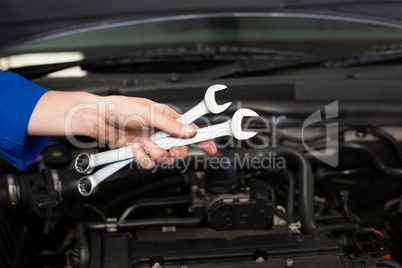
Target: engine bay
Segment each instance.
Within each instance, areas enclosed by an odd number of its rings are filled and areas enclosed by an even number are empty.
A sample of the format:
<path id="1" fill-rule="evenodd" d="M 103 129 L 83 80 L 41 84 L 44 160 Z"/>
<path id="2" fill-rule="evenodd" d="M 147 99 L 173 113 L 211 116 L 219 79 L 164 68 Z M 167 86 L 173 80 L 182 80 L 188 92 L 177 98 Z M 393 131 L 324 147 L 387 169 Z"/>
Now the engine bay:
<path id="1" fill-rule="evenodd" d="M 396 103 L 340 100 L 338 117 L 327 108 L 329 102 L 324 98 L 310 102 L 292 99 L 297 95 L 289 82 L 281 84 L 277 81 L 261 90 L 262 85 L 225 81 L 233 91 L 220 95 L 222 100 L 232 99 L 243 100 L 235 105 L 255 109 L 260 115 L 260 119 L 247 122 L 246 127 L 257 131 L 258 135 L 247 142 L 225 137 L 216 139 L 218 154 L 210 157 L 192 145 L 188 157 L 169 166 L 158 165 L 152 170 L 142 169 L 134 163 L 117 172 L 100 184 L 96 194 L 87 198 L 80 195 L 76 187 L 81 175 L 74 170 L 74 160 L 78 154 L 85 151 L 97 152 L 109 149 L 88 138 L 75 137 L 90 146 L 84 149 L 76 147 L 65 137 L 52 137 L 40 157 L 23 172 L 18 172 L 6 162 L 1 161 L 0 192 L 0 267 L 149 267 L 153 268 L 243 267 L 401 267 L 396 261 L 402 261 L 402 170 L 401 129 L 395 119 L 401 110 Z M 175 104 L 185 110 L 206 89 L 204 84 L 191 87 L 187 84 L 180 85 L 182 94 L 176 94 L 178 89 L 171 85 L 165 86 L 163 92 L 158 85 L 152 85 L 139 81 L 135 90 L 94 89 L 94 93 L 106 95 L 119 94 L 141 96 Z M 77 79 L 69 81 L 46 78 L 36 83 L 66 90 L 66 85 L 75 88 L 83 82 Z M 299 126 L 316 110 L 322 119 L 304 128 Z M 337 161 L 335 166 L 329 159 L 335 156 Z M 223 119 L 208 117 L 211 121 Z"/>

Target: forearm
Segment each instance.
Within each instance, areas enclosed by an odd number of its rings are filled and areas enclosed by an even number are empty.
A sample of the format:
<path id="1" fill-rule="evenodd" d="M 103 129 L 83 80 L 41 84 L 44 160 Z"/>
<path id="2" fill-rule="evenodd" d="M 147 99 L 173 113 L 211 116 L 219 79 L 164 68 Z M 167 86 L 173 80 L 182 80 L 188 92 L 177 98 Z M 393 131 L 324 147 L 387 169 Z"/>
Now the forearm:
<path id="1" fill-rule="evenodd" d="M 42 96 L 36 105 L 30 118 L 27 129 L 27 135 L 61 136 L 73 134 L 76 135 L 94 136 L 94 130 L 98 122 L 98 107 L 101 97 L 85 92 L 67 92 L 49 91 Z"/>

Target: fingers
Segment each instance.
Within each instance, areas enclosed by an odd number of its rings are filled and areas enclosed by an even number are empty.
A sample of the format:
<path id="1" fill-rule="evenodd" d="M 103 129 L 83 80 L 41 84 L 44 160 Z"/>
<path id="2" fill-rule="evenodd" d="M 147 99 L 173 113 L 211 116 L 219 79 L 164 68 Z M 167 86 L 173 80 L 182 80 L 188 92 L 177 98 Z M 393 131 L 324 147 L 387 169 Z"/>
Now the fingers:
<path id="1" fill-rule="evenodd" d="M 206 153 L 209 155 L 213 155 L 217 153 L 217 148 L 215 144 L 212 140 L 208 140 L 208 141 L 201 142 L 196 145 Z"/>
<path id="2" fill-rule="evenodd" d="M 217 149 L 215 144 L 212 140 L 208 140 L 208 141 L 201 142 L 196 145 L 206 153 L 210 155 L 213 155 L 217 153 Z M 199 128 L 195 123 L 191 123 L 190 125 L 195 128 L 197 129 Z"/>
<path id="3" fill-rule="evenodd" d="M 163 106 L 159 107 L 159 111 L 163 114 L 169 117 L 176 119 L 181 115 L 177 112 L 172 108 L 166 105 L 161 105 Z"/>
<path id="4" fill-rule="evenodd" d="M 177 147 L 174 147 L 169 150 L 169 156 L 175 159 L 182 159 L 186 157 L 188 153 L 189 149 L 187 146 L 181 146 Z"/>
<path id="5" fill-rule="evenodd" d="M 196 145 L 206 153 L 210 155 L 213 155 L 217 153 L 217 148 L 215 144 L 212 140 L 208 140 L 208 141 L 201 142 Z M 178 147 L 174 147 L 169 150 L 169 154 L 171 157 L 175 157 L 177 159 L 182 159 L 186 157 L 188 153 L 189 150 L 187 146 L 182 146 Z M 199 128 L 196 124 L 192 123 L 189 125 L 197 130 Z"/>
<path id="6" fill-rule="evenodd" d="M 152 159 L 161 163 L 165 165 L 169 165 L 173 163 L 175 159 L 174 156 L 170 156 L 168 152 L 157 145 L 150 139 L 146 139 L 142 144 L 143 147 Z"/>
<path id="7" fill-rule="evenodd" d="M 186 149 L 181 148 L 179 154 L 174 154 L 170 155 L 167 151 L 158 146 L 150 139 L 147 139 L 141 144 L 137 142 L 133 143 L 132 148 L 135 161 L 142 167 L 146 169 L 152 169 L 155 165 L 155 160 L 165 165 L 171 165 L 178 156 L 183 155 L 187 155 Z"/>
<path id="8" fill-rule="evenodd" d="M 134 157 L 137 163 L 142 167 L 146 169 L 152 169 L 155 165 L 155 161 L 159 162 L 165 165 L 171 165 L 177 159 L 182 159 L 186 157 L 188 153 L 189 149 L 187 146 L 172 147 L 168 152 L 157 145 L 151 140 L 147 139 L 141 144 L 137 142 L 132 145 L 133 149 Z M 207 141 L 196 144 L 208 154 L 212 155 L 216 154 L 217 150 L 215 144 L 211 141 Z"/>
<path id="9" fill-rule="evenodd" d="M 186 125 L 179 122 L 175 120 L 176 119 L 165 114 L 160 111 L 156 111 L 158 112 L 155 112 L 155 119 L 154 126 L 159 129 L 173 136 L 178 137 L 191 137 L 195 135 L 196 133 L 196 129 L 192 126 Z M 172 108 L 168 108 L 166 109 L 170 109 Z"/>
<path id="10" fill-rule="evenodd" d="M 135 161 L 142 167 L 146 169 L 150 169 L 154 167 L 155 166 L 155 162 L 145 151 L 143 147 L 140 143 L 136 142 L 132 144 L 132 149 Z"/>
<path id="11" fill-rule="evenodd" d="M 156 161 L 169 165 L 173 163 L 175 159 L 182 159 L 186 157 L 189 150 L 187 146 L 172 147 L 169 152 L 156 145 L 152 140 L 148 139 L 142 143 L 142 148 L 139 147 L 137 142 L 133 148 L 133 153 L 134 151 L 136 161 L 144 168 L 153 168 Z M 197 127 L 194 123 L 187 125 L 181 123 L 175 120 L 176 118 L 180 116 L 175 110 L 167 106 L 160 106 L 155 111 L 154 118 L 154 122 L 150 122 L 152 126 L 169 134 L 178 137 L 190 137 L 195 136 Z M 196 144 L 209 155 L 214 155 L 217 151 L 215 144 L 211 141 L 207 141 Z"/>

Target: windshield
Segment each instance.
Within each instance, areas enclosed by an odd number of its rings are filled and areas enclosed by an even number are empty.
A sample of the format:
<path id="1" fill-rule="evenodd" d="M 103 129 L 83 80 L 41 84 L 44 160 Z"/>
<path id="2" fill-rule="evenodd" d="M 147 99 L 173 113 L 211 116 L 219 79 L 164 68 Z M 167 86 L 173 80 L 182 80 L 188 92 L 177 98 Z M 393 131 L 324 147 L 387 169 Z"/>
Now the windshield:
<path id="1" fill-rule="evenodd" d="M 325 57 L 331 57 L 344 56 L 363 51 L 373 46 L 402 43 L 402 30 L 378 25 L 329 19 L 310 18 L 245 16 L 241 17 L 186 18 L 167 21 L 161 21 L 136 24 L 83 32 L 39 42 L 24 45 L 7 52 L 1 56 L 31 53 L 56 52 L 77 52 L 82 53 L 83 57 L 108 56 L 123 56 L 145 50 L 173 47 L 204 45 L 221 45 L 254 47 L 303 52 Z M 58 57 L 52 57 L 54 61 Z"/>

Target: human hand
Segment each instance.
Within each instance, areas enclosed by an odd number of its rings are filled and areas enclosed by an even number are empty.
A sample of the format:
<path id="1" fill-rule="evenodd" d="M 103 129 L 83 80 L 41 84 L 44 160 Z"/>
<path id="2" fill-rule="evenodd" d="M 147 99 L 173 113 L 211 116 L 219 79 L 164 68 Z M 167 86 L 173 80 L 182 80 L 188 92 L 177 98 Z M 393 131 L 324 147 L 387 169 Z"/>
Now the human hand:
<path id="1" fill-rule="evenodd" d="M 89 136 L 109 145 L 110 148 L 132 145 L 135 160 L 144 168 L 151 168 L 155 165 L 155 161 L 163 161 L 163 163 L 170 164 L 176 159 L 184 158 L 188 152 L 188 146 L 173 147 L 168 152 L 158 146 L 148 138 L 153 132 L 160 130 L 177 137 L 191 137 L 195 135 L 197 126 L 191 124 L 192 128 L 182 124 L 175 120 L 180 115 L 170 107 L 142 98 L 115 96 L 102 97 L 84 92 L 67 92 L 49 91 L 43 95 L 35 107 L 28 124 L 27 135 L 44 135 L 48 136 L 77 135 Z M 216 153 L 216 147 L 212 141 L 206 141 L 198 144 L 205 152 L 211 155 Z"/>
<path id="2" fill-rule="evenodd" d="M 155 161 L 171 164 L 176 159 L 184 158 L 188 152 L 188 146 L 173 147 L 168 152 L 157 145 L 148 137 L 156 131 L 161 130 L 173 136 L 186 138 L 194 136 L 197 128 L 194 124 L 188 125 L 182 124 L 175 120 L 181 115 L 168 106 L 154 102 L 148 99 L 131 97 L 113 96 L 104 98 L 106 105 L 105 113 L 99 115 L 100 123 L 99 127 L 98 140 L 104 141 L 112 148 L 116 148 L 129 145 L 132 145 L 135 161 L 145 168 L 151 168 L 155 165 Z M 212 155 L 216 153 L 216 147 L 212 141 L 206 141 L 198 144 L 205 152 Z"/>

